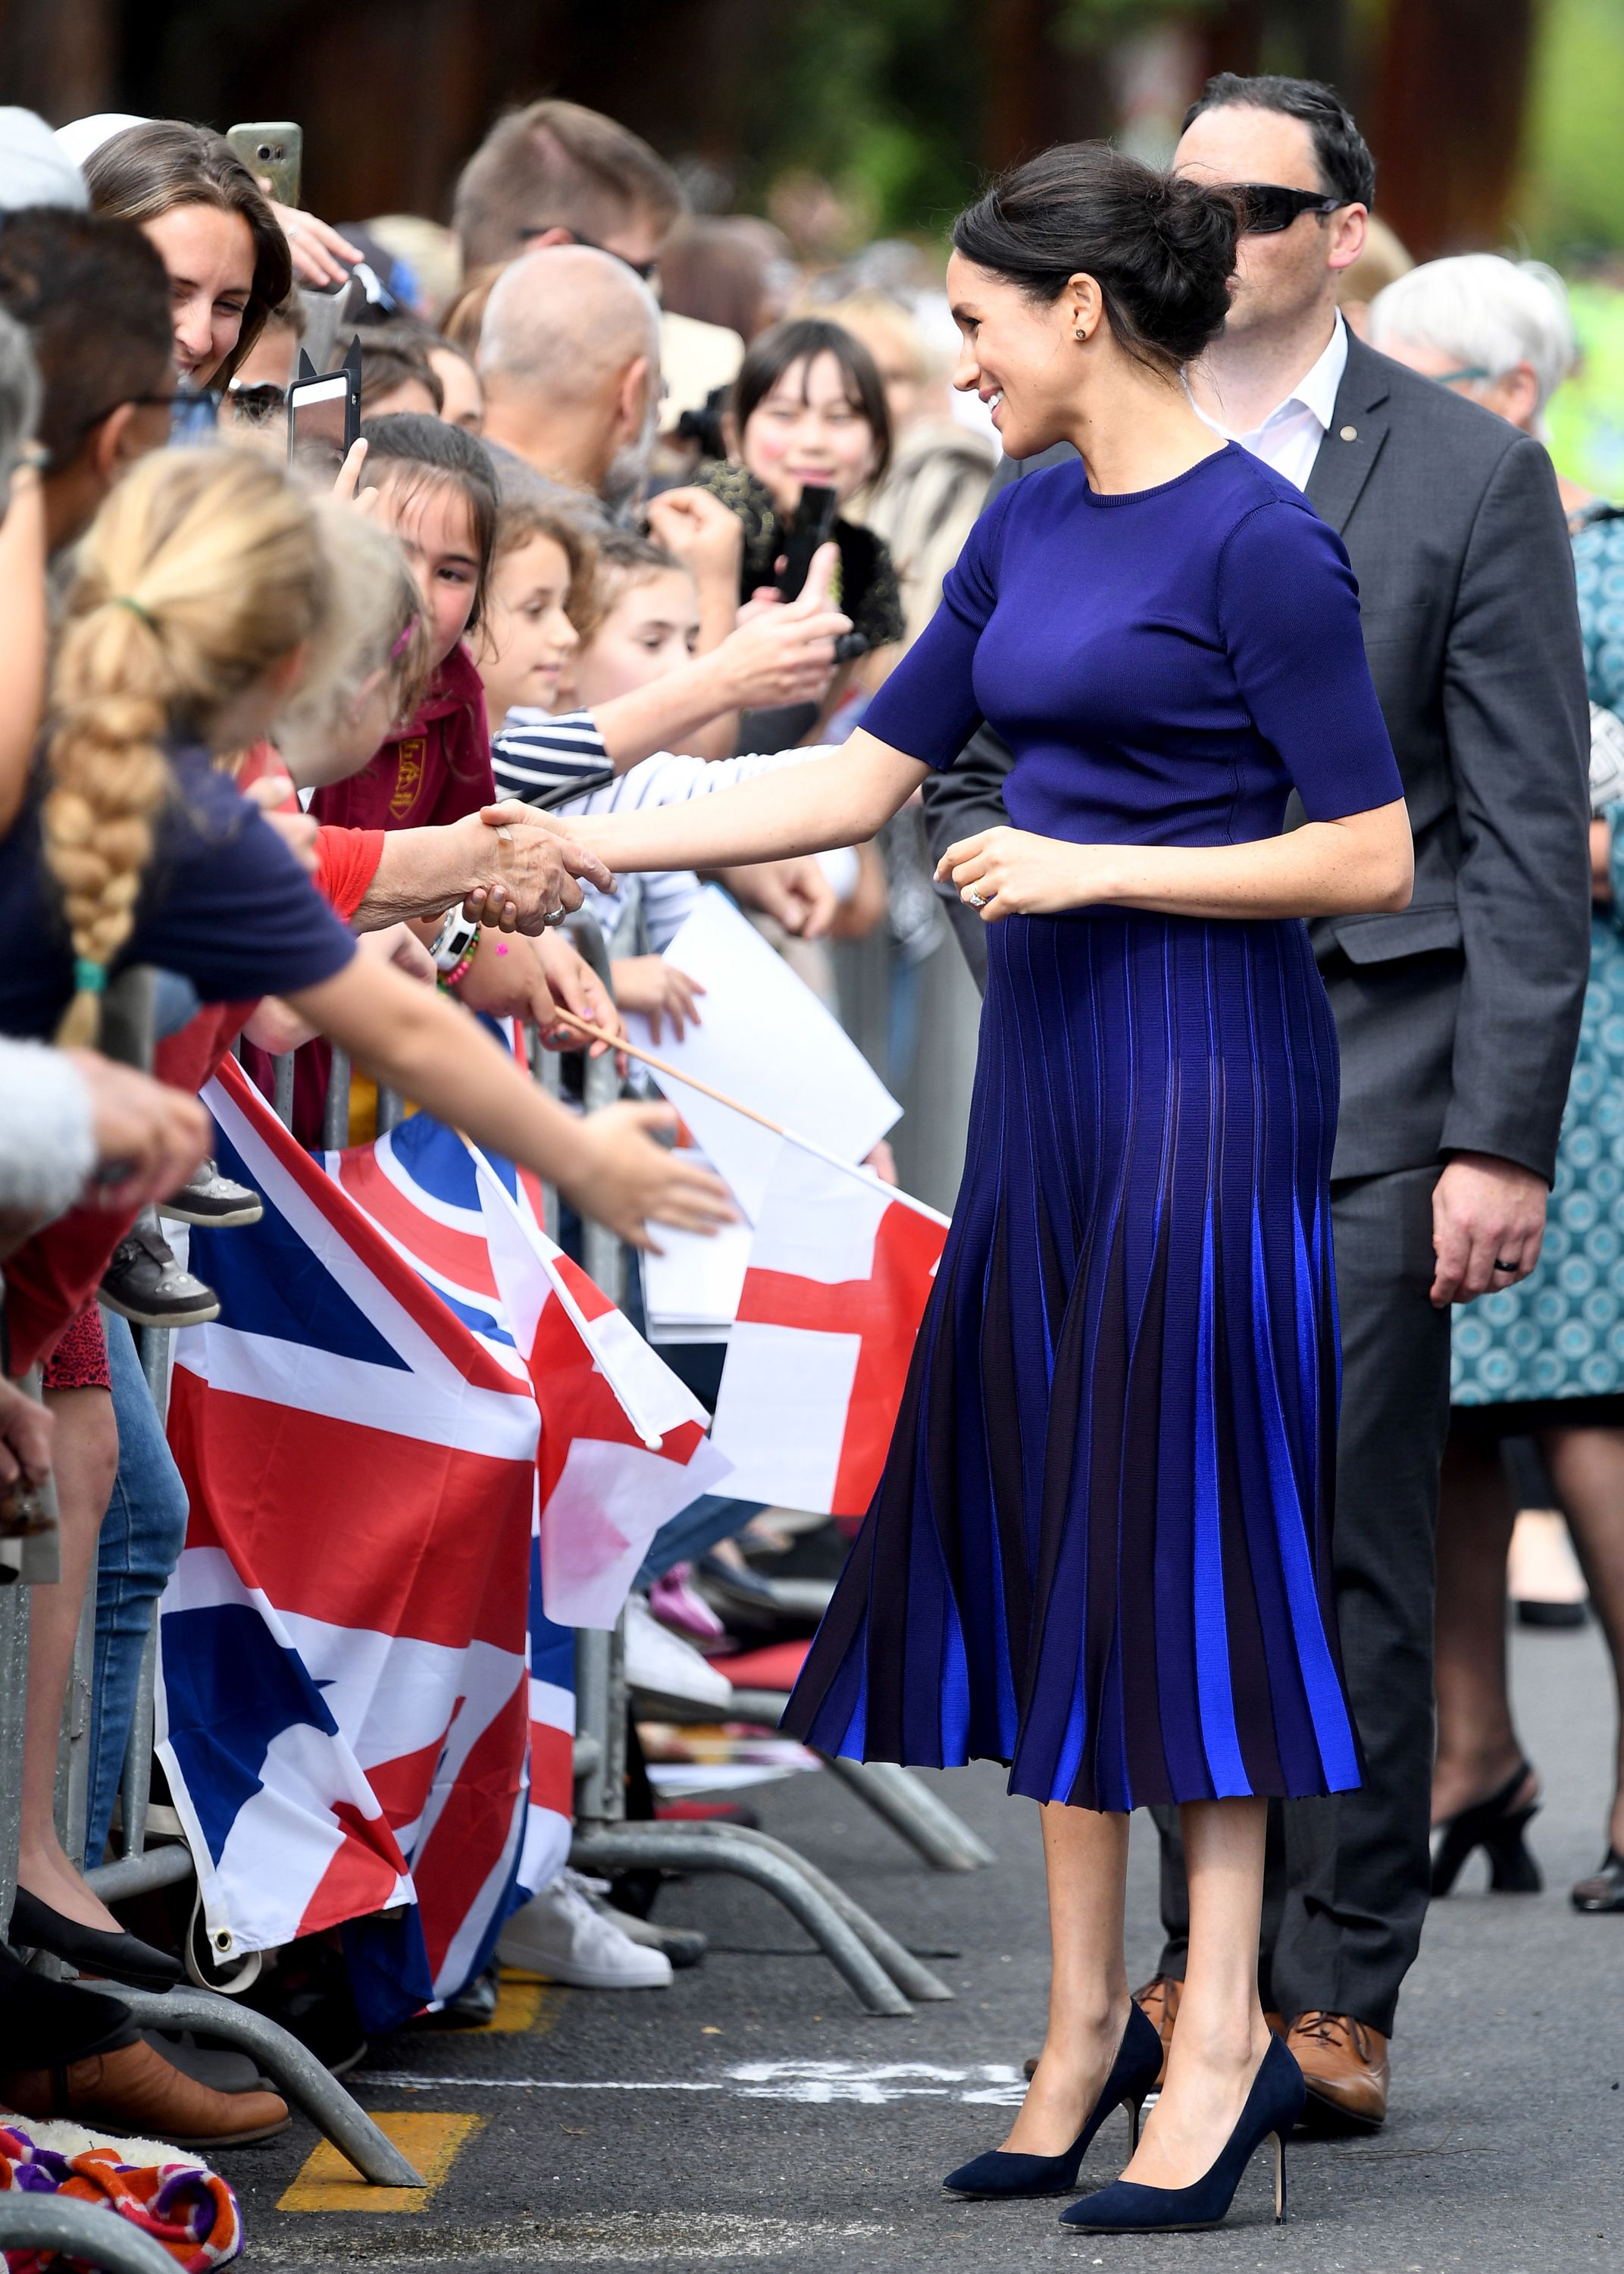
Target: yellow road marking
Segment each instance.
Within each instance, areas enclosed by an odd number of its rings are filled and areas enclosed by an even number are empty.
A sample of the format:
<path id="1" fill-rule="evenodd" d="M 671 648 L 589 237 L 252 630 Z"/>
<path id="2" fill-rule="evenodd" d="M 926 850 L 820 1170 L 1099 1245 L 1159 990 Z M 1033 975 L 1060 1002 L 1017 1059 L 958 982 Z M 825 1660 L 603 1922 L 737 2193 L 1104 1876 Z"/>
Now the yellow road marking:
<path id="1" fill-rule="evenodd" d="M 423 2211 L 446 2177 L 461 2149 L 488 2120 L 480 2115 L 408 2112 L 377 2113 L 372 2120 L 425 2177 L 422 2189 L 368 2185 L 335 2146 L 325 2140 L 317 2146 L 277 2204 L 279 2210 L 292 2212 L 359 2211 L 408 2213 Z"/>
<path id="2" fill-rule="evenodd" d="M 557 2020 L 565 1992 L 537 1972 L 503 1966 L 494 2014 L 482 2029 L 491 2032 L 549 2034 Z"/>

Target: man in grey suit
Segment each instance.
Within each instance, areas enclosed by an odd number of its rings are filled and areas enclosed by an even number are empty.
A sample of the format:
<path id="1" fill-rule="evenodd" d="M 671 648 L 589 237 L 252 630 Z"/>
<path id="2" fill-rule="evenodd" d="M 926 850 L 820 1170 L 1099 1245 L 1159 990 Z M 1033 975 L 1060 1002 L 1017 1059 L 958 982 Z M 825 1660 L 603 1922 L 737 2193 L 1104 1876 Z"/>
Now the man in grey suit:
<path id="1" fill-rule="evenodd" d="M 1229 323 L 1190 381 L 1203 415 L 1297 484 L 1346 543 L 1358 582 L 1367 654 L 1405 787 L 1417 855 L 1414 897 L 1404 913 L 1317 921 L 1312 935 L 1340 1035 L 1343 1088 L 1331 1186 L 1344 1366 L 1334 1538 L 1346 1676 L 1365 1751 L 1365 1782 L 1357 1793 L 1286 1805 L 1276 1826 L 1265 1922 L 1265 2002 L 1284 2016 L 1318 2115 L 1331 2125 L 1373 2127 L 1386 2117 L 1390 2037 L 1400 1986 L 1417 1950 L 1428 1896 L 1434 1538 L 1440 1463 L 1448 1413 L 1450 1306 L 1523 1277 L 1537 1259 L 1589 965 L 1588 715 L 1571 558 L 1552 467 L 1543 448 L 1479 407 L 1377 355 L 1348 333 L 1335 307 L 1336 277 L 1358 254 L 1375 169 L 1358 131 L 1333 92 L 1311 82 L 1220 75 L 1187 117 L 1175 166 L 1242 191 L 1246 216 Z M 933 851 L 1008 819 L 997 791 L 1009 754 L 984 727 L 955 769 L 926 786 Z M 1140 2000 L 1168 2038 L 1177 2014 L 1187 1923 L 1182 1860 L 1171 1814 L 1162 1824 L 1164 1958 Z M 951 907 L 974 966 L 973 917 Z"/>

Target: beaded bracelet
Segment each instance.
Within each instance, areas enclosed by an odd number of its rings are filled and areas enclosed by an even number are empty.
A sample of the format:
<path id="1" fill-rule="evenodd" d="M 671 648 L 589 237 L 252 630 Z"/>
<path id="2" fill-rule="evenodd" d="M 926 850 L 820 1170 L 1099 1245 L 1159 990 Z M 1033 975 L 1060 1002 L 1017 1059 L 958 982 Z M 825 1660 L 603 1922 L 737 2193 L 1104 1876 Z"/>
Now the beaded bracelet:
<path id="1" fill-rule="evenodd" d="M 449 972 L 440 975 L 438 984 L 442 991 L 454 992 L 466 975 L 473 962 L 473 956 L 471 953 L 463 957 Z"/>

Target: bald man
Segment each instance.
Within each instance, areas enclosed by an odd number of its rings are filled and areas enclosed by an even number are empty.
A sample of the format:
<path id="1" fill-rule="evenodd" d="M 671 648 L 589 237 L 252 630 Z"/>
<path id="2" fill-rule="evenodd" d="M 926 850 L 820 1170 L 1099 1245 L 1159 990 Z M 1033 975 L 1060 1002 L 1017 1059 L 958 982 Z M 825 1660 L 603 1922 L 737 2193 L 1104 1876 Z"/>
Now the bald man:
<path id="1" fill-rule="evenodd" d="M 658 306 L 648 287 L 623 260 L 593 248 L 555 244 L 525 255 L 505 269 L 490 293 L 482 325 L 478 365 L 485 395 L 485 439 L 525 460 L 538 473 L 598 496 L 612 513 L 618 513 L 635 496 L 644 478 L 656 431 L 660 385 Z"/>

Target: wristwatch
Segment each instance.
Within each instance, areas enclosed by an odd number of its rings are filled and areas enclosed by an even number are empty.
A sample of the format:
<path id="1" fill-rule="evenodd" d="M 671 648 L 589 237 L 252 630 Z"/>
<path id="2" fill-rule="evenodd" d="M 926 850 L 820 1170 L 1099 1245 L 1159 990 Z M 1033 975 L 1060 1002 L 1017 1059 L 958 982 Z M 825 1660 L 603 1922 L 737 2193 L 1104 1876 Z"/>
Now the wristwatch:
<path id="1" fill-rule="evenodd" d="M 437 968 L 442 973 L 452 971 L 468 957 L 478 939 L 480 926 L 469 920 L 459 907 L 447 913 L 431 951 Z"/>

